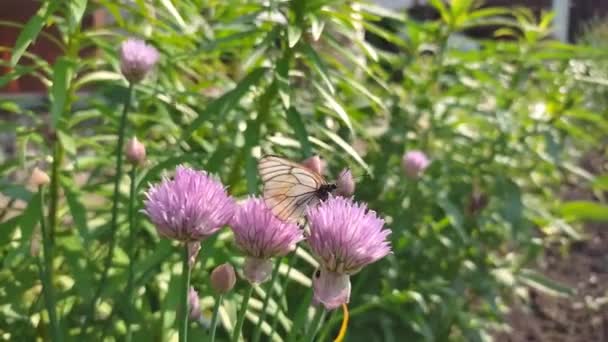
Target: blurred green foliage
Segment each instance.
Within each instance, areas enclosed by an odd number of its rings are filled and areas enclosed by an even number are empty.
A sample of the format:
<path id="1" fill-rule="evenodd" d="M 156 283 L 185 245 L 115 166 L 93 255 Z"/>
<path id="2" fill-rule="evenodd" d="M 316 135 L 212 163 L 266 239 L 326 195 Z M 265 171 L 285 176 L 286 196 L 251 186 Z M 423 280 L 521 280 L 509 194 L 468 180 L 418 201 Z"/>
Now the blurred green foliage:
<path id="1" fill-rule="evenodd" d="M 608 130 L 606 107 L 589 98 L 592 89 L 605 91 L 608 77 L 589 75 L 580 66 L 606 57 L 605 52 L 591 46 L 562 44 L 550 39 L 551 15 L 536 18 L 527 11 L 474 7 L 472 0 L 431 1 L 441 19 L 423 22 L 358 1 L 277 1 L 164 0 L 124 2 L 49 1 L 25 26 L 15 46 L 0 49 L 13 52 L 10 72 L 0 77 L 0 86 L 29 73 L 48 85 L 48 105 L 35 109 L 9 98 L 0 102 L 6 115 L 0 130 L 16 137 L 16 150 L 2 161 L 0 190 L 8 200 L 0 225 L 0 336 L 6 340 L 32 340 L 49 336 L 36 265 L 29 253 L 40 211 L 39 201 L 25 185 L 29 171 L 37 164 L 53 175 L 49 212 L 56 212 L 54 263 L 59 312 L 65 337 L 122 340 L 128 317 L 136 322 L 135 340 L 166 340 L 173 336 L 179 277 L 179 256 L 168 241 L 160 239 L 149 222 L 139 214 L 135 280 L 138 290 L 134 311 L 125 304 L 128 178 L 123 179 L 118 241 L 107 285 L 93 321 L 82 327 L 107 254 L 115 135 L 127 85 L 119 73 L 117 47 L 129 35 L 145 39 L 162 53 L 155 75 L 135 88 L 134 110 L 129 115 L 129 136 L 135 135 L 146 145 L 149 161 L 137 178 L 138 193 L 182 162 L 217 174 L 236 197 L 260 192 L 255 159 L 268 152 L 299 160 L 316 153 L 329 162 L 330 178 L 347 165 L 359 176 L 355 197 L 385 217 L 392 232 L 394 254 L 354 276 L 348 341 L 481 341 L 499 325 L 513 295 L 525 295 L 526 285 L 562 296 L 571 291 L 528 268 L 548 239 L 580 239 L 584 233 L 573 222 L 581 218 L 602 219 L 602 204 L 561 203 L 558 193 L 564 180 L 586 187 L 600 183 L 576 164 L 583 152 L 601 143 Z M 277 341 L 284 339 L 296 317 L 306 314 L 305 299 L 315 261 L 301 248 L 288 283 L 282 278 L 269 305 L 265 333 L 278 317 Z M 192 280 L 208 318 L 213 301 L 208 281 L 209 270 L 222 262 L 243 263 L 226 230 L 204 243 Z M 38 33 L 48 24 L 59 28 L 62 57 L 50 64 L 26 51 L 34 39 L 52 39 Z M 434 161 L 421 180 L 407 180 L 400 167 L 401 154 L 410 149 L 424 150 Z M 219 340 L 228 338 L 242 293 L 242 283 L 224 300 Z M 101 9 L 113 23 L 85 30 L 81 20 Z M 319 341 L 335 337 L 342 314 L 335 312 L 323 326 Z M 260 292 L 254 294 L 244 333 L 250 332 L 262 306 Z M 496 38 L 470 39 L 462 34 L 478 27 L 496 27 Z M 207 334 L 205 326 L 193 323 L 190 337 L 198 340 Z"/>

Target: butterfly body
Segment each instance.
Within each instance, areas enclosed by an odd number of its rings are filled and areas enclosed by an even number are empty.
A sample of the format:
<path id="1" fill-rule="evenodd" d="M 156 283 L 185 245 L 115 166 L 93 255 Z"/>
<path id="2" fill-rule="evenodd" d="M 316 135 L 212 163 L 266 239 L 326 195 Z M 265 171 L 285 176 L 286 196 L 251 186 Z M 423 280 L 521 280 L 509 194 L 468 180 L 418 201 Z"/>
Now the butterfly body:
<path id="1" fill-rule="evenodd" d="M 302 165 L 277 156 L 265 156 L 258 161 L 258 170 L 263 183 L 263 196 L 267 205 L 277 217 L 285 221 L 296 222 L 304 215 L 307 207 L 313 206 L 328 198 L 331 193 L 335 190 L 337 186 L 328 182 L 318 173 Z"/>
<path id="2" fill-rule="evenodd" d="M 325 184 L 321 185 L 319 189 L 316 191 L 316 195 L 319 199 L 323 201 L 327 199 L 331 193 L 336 190 L 337 187 L 336 184 L 328 183 L 330 184 Z"/>

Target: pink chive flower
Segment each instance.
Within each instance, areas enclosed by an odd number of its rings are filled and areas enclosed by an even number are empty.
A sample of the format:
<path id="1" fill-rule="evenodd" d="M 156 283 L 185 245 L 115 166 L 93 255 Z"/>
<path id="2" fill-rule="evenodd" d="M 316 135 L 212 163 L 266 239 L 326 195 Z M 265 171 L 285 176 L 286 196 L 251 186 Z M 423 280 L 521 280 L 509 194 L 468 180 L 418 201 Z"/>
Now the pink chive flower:
<path id="1" fill-rule="evenodd" d="M 354 194 L 355 188 L 355 183 L 351 171 L 348 169 L 344 169 L 340 174 L 337 179 L 336 184 L 336 195 L 346 197 L 350 197 Z"/>
<path id="2" fill-rule="evenodd" d="M 189 316 L 190 320 L 197 321 L 201 318 L 202 314 L 201 310 L 200 305 L 199 297 L 197 291 L 191 286 L 189 289 L 188 294 L 188 298 Z"/>
<path id="3" fill-rule="evenodd" d="M 156 227 L 159 234 L 163 237 L 189 243 L 204 240 L 229 222 L 234 212 L 235 204 L 221 183 L 203 171 L 197 171 L 184 166 L 177 166 L 173 179 L 166 178 L 158 184 L 154 185 L 145 193 L 144 212 Z M 190 254 L 195 254 L 195 245 Z"/>
<path id="4" fill-rule="evenodd" d="M 426 155 L 420 151 L 414 150 L 408 152 L 403 155 L 402 160 L 402 167 L 405 173 L 408 177 L 412 179 L 416 179 L 420 177 L 429 165 L 430 161 Z"/>
<path id="5" fill-rule="evenodd" d="M 231 224 L 237 247 L 247 255 L 243 271 L 245 277 L 249 282 L 258 284 L 267 280 L 272 270 L 272 264 L 269 259 L 273 257 L 285 255 L 294 250 L 297 243 L 305 238 L 296 224 L 284 222 L 277 218 L 260 198 L 249 198 L 239 206 L 234 215 Z"/>
<path id="6" fill-rule="evenodd" d="M 121 72 L 130 83 L 138 83 L 147 75 L 156 64 L 159 58 L 159 54 L 155 48 L 138 39 L 129 38 L 120 45 L 120 64 Z"/>
<path id="7" fill-rule="evenodd" d="M 388 239 L 390 229 L 384 229 L 384 220 L 378 217 L 374 211 L 368 210 L 365 204 L 354 203 L 351 199 L 343 197 L 331 197 L 319 205 L 308 209 L 307 214 L 310 225 L 310 236 L 307 241 L 320 264 L 320 268 L 313 279 L 314 300 L 324 305 L 326 309 L 331 310 L 349 302 L 350 293 L 350 276 L 356 273 L 365 266 L 387 256 L 391 251 Z"/>

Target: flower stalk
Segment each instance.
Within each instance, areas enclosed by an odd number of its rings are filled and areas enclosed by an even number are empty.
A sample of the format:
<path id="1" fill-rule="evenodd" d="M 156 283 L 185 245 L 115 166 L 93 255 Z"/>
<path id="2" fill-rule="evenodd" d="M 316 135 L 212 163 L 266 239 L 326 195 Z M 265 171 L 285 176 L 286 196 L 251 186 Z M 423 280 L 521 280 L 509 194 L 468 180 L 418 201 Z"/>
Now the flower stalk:
<path id="1" fill-rule="evenodd" d="M 187 244 L 185 242 L 183 245 L 182 274 L 182 284 L 180 302 L 180 308 L 181 312 L 178 318 L 178 322 L 179 342 L 187 342 L 188 328 L 188 324 L 190 313 L 188 300 L 188 296 L 190 288 L 190 284 L 191 270 L 189 260 L 190 262 L 190 255 Z"/>
<path id="2" fill-rule="evenodd" d="M 244 296 L 241 306 L 240 310 L 237 317 L 237 322 L 234 329 L 233 335 L 231 341 L 234 342 L 238 342 L 240 336 L 244 321 L 245 316 L 248 306 L 248 304 L 254 289 L 254 285 L 252 283 L 249 287 Z"/>
<path id="3" fill-rule="evenodd" d="M 219 294 L 214 305 L 213 313 L 211 322 L 210 331 L 210 342 L 214 342 L 215 340 L 217 324 L 218 323 L 219 311 L 220 308 L 223 300 L 223 294 Z"/>
<path id="4" fill-rule="evenodd" d="M 93 297 L 90 308 L 89 317 L 93 318 L 97 301 L 101 295 L 107 279 L 113 256 L 116 243 L 116 238 L 118 211 L 119 193 L 120 182 L 122 177 L 123 157 L 123 149 L 127 120 L 127 116 L 130 106 L 134 85 L 133 83 L 130 83 L 128 89 L 126 98 L 119 124 L 118 137 L 118 144 L 116 152 L 114 187 L 112 202 L 110 229 L 110 234 L 109 249 L 105 259 L 102 273 L 99 285 Z"/>
<path id="5" fill-rule="evenodd" d="M 128 215 L 129 229 L 128 247 L 129 265 L 128 272 L 127 289 L 126 293 L 129 313 L 127 325 L 127 332 L 126 341 L 129 342 L 132 340 L 133 309 L 134 305 L 133 301 L 134 283 L 135 246 L 135 212 L 134 212 L 136 192 L 136 165 L 134 165 L 130 172 L 130 184 L 129 207 Z"/>
<path id="6" fill-rule="evenodd" d="M 274 283 L 276 282 L 281 264 L 282 258 L 277 258 L 274 269 L 267 287 L 264 300 L 262 307 L 261 313 L 258 318 L 258 320 L 254 332 L 253 342 L 258 342 L 261 336 L 261 326 L 266 317 L 268 304 L 274 288 Z"/>
<path id="7" fill-rule="evenodd" d="M 306 338 L 305 337 L 304 341 L 313 342 L 316 334 L 320 325 L 323 321 L 327 312 L 323 307 L 319 306 L 316 310 L 314 317 L 309 326 L 309 327 Z"/>
<path id="8" fill-rule="evenodd" d="M 43 250 L 44 266 L 40 265 L 41 280 L 43 284 L 43 291 L 51 328 L 52 336 L 52 341 L 57 342 L 62 340 L 59 320 L 57 316 L 56 303 L 53 284 L 53 245 L 51 239 L 50 231 L 47 229 L 44 212 L 44 186 L 40 185 L 38 195 L 40 203 L 40 223 L 43 241 Z"/>

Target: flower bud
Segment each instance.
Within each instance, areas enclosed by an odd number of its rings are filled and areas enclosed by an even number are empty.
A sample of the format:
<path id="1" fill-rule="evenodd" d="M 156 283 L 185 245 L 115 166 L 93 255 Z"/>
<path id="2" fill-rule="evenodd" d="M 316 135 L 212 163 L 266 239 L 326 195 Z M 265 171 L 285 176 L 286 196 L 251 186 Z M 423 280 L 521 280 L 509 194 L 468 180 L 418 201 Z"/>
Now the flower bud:
<path id="1" fill-rule="evenodd" d="M 340 174 L 336 182 L 336 195 L 345 197 L 349 197 L 353 195 L 355 190 L 355 183 L 350 170 L 345 168 Z"/>
<path id="2" fill-rule="evenodd" d="M 34 186 L 37 187 L 49 184 L 50 183 L 50 179 L 48 175 L 37 167 L 36 166 L 32 172 L 30 179 L 30 183 Z"/>
<path id="3" fill-rule="evenodd" d="M 412 179 L 416 179 L 420 177 L 428 166 L 429 166 L 430 162 L 426 155 L 420 151 L 415 150 L 405 153 L 402 159 L 402 167 L 405 173 L 408 177 Z"/>
<path id="4" fill-rule="evenodd" d="M 194 321 L 198 321 L 202 315 L 202 311 L 201 311 L 199 299 L 197 291 L 191 286 L 189 289 L 188 296 L 188 298 L 189 318 Z"/>
<path id="5" fill-rule="evenodd" d="M 146 152 L 145 147 L 136 137 L 132 137 L 127 143 L 125 147 L 125 152 L 127 161 L 133 165 L 137 166 L 143 164 L 146 158 Z"/>
<path id="6" fill-rule="evenodd" d="M 234 269 L 231 264 L 227 263 L 218 266 L 212 271 L 211 276 L 211 285 L 214 290 L 220 294 L 224 294 L 229 292 L 234 286 L 236 282 L 236 277 Z"/>
<path id="7" fill-rule="evenodd" d="M 271 261 L 267 259 L 263 259 L 252 257 L 247 257 L 245 261 L 243 272 L 246 279 L 252 284 L 260 284 L 268 280 L 271 274 L 273 265 Z"/>
<path id="8" fill-rule="evenodd" d="M 155 48 L 138 39 L 128 39 L 120 45 L 120 63 L 121 71 L 127 80 L 131 83 L 138 83 L 148 74 L 158 61 L 159 55 Z"/>
<path id="9" fill-rule="evenodd" d="M 301 162 L 301 166 L 302 165 L 311 170 L 321 175 L 323 174 L 325 167 L 325 162 L 317 155 L 310 157 Z"/>

